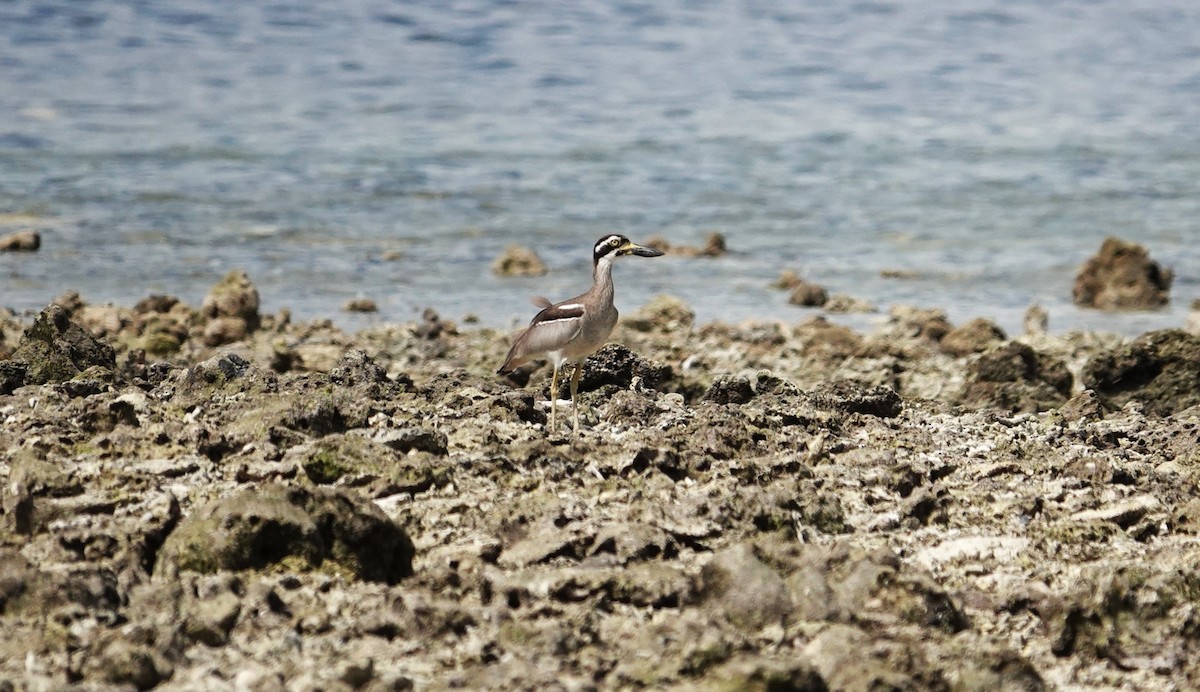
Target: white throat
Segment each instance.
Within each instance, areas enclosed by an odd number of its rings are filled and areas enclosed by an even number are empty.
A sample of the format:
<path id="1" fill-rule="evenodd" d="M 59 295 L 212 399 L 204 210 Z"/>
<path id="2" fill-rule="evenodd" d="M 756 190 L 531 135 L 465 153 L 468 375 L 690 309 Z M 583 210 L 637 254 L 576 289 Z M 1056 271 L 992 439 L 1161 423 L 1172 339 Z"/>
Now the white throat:
<path id="1" fill-rule="evenodd" d="M 595 266 L 593 276 L 593 281 L 594 285 L 598 285 L 611 282 L 611 274 L 613 262 L 615 258 L 615 254 L 611 253 L 608 255 L 602 256 Z"/>

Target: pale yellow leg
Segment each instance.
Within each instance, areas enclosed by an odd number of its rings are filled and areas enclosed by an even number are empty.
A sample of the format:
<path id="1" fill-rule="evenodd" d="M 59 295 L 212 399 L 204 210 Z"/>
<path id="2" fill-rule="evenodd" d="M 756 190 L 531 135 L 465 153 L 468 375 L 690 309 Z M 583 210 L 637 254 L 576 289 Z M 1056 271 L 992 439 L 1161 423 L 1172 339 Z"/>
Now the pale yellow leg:
<path id="1" fill-rule="evenodd" d="M 551 407 L 550 430 L 556 430 L 556 412 L 557 392 L 559 369 L 559 362 L 554 364 L 550 393 Z"/>
<path id="2" fill-rule="evenodd" d="M 577 394 L 582 368 L 582 362 L 575 364 L 575 368 L 572 376 L 571 385 L 571 397 L 573 412 L 573 429 L 577 435 L 579 428 L 579 420 L 577 398 Z"/>

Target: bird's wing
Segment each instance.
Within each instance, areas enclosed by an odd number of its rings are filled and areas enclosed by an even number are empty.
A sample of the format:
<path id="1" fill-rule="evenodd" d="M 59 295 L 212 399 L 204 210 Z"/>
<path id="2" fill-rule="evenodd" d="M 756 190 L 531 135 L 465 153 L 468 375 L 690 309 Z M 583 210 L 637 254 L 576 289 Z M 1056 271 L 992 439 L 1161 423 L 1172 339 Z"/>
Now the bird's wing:
<path id="1" fill-rule="evenodd" d="M 552 302 L 543 296 L 533 296 L 529 299 L 533 305 L 541 309 L 552 307 Z"/>
<path id="2" fill-rule="evenodd" d="M 558 350 L 575 338 L 579 333 L 583 324 L 584 307 L 581 303 L 565 302 L 545 308 L 535 316 L 530 325 L 518 340 L 522 345 L 521 351 L 528 355 Z"/>
<path id="3" fill-rule="evenodd" d="M 503 374 L 543 354 L 561 349 L 578 336 L 582 328 L 585 309 L 583 303 L 576 299 L 570 299 L 544 308 L 533 318 L 529 326 L 516 337 L 499 372 Z"/>

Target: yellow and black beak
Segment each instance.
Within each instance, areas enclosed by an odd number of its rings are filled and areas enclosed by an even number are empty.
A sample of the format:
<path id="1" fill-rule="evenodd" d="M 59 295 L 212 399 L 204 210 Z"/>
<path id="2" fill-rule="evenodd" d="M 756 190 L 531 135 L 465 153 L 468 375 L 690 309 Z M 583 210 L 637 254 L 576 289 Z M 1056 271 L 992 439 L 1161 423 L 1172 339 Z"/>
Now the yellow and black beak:
<path id="1" fill-rule="evenodd" d="M 639 245 L 630 241 L 618 248 L 617 255 L 634 255 L 642 257 L 655 257 L 664 255 L 662 251 L 652 248 Z"/>

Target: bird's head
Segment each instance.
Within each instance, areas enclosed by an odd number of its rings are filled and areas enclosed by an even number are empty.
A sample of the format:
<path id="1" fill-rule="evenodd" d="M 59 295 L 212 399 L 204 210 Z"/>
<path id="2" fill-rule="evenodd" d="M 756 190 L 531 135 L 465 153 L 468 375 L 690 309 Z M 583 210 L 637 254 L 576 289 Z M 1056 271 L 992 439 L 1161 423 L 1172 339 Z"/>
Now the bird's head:
<path id="1" fill-rule="evenodd" d="M 596 265 L 605 257 L 612 258 L 627 255 L 633 255 L 643 257 L 655 257 L 663 255 L 663 252 L 653 248 L 642 246 L 632 242 L 626 237 L 620 234 L 610 234 L 599 239 L 594 248 L 593 260 Z"/>

